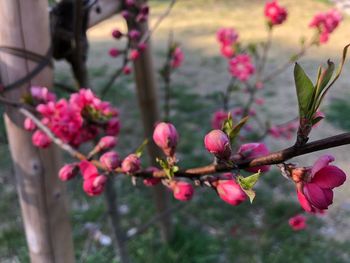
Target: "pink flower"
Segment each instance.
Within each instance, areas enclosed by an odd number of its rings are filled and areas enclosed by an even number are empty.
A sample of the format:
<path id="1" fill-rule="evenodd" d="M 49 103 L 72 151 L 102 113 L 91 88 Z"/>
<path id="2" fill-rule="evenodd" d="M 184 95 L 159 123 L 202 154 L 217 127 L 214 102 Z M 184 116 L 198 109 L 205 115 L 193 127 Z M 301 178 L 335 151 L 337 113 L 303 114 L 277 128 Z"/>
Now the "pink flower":
<path id="1" fill-rule="evenodd" d="M 228 113 L 222 110 L 218 110 L 220 111 L 216 111 L 213 116 L 211 122 L 213 130 L 214 129 L 222 129 L 223 124 L 226 119 L 227 121 L 228 115 Z"/>
<path id="2" fill-rule="evenodd" d="M 131 68 L 128 66 L 124 66 L 122 70 L 125 75 L 129 75 L 131 72 Z"/>
<path id="3" fill-rule="evenodd" d="M 124 159 L 121 166 L 124 173 L 128 174 L 132 174 L 140 170 L 141 166 L 141 161 L 139 157 L 135 154 L 130 154 Z"/>
<path id="4" fill-rule="evenodd" d="M 120 128 L 120 123 L 119 118 L 115 117 L 113 118 L 111 118 L 107 123 L 107 127 L 106 125 L 105 131 L 106 135 L 115 136 L 117 136 L 119 134 Z"/>
<path id="5" fill-rule="evenodd" d="M 333 188 L 338 187 L 344 183 L 346 179 L 346 174 L 342 170 L 335 166 L 328 164 L 335 160 L 333 156 L 329 155 L 323 155 L 315 162 L 312 168 L 307 182 L 304 182 L 302 188 L 297 190 L 297 193 L 299 201 L 304 210 L 308 212 L 317 212 L 320 210 L 324 210 L 329 208 L 327 207 L 333 203 Z"/>
<path id="6" fill-rule="evenodd" d="M 78 173 L 77 164 L 75 163 L 71 163 L 73 164 L 67 164 L 62 167 L 59 171 L 59 178 L 63 181 L 67 181 L 75 177 Z"/>
<path id="7" fill-rule="evenodd" d="M 239 184 L 233 179 L 229 180 L 218 180 L 217 182 L 216 189 L 219 196 L 222 200 L 229 204 L 234 206 L 238 205 L 244 201 L 245 201 L 247 197 L 243 190 L 241 188 Z"/>
<path id="8" fill-rule="evenodd" d="M 117 39 L 120 39 L 123 35 L 121 31 L 117 29 L 114 29 L 112 32 L 112 36 Z"/>
<path id="9" fill-rule="evenodd" d="M 102 137 L 98 143 L 98 147 L 102 148 L 100 149 L 103 150 L 107 150 L 112 148 L 116 146 L 117 141 L 116 137 L 112 136 L 105 136 L 103 137 Z"/>
<path id="10" fill-rule="evenodd" d="M 157 146 L 161 148 L 167 156 L 171 156 L 174 154 L 177 144 L 179 137 L 179 136 L 176 129 L 173 124 L 169 123 L 162 122 L 158 124 L 157 125 L 153 134 L 153 139 Z"/>
<path id="11" fill-rule="evenodd" d="M 107 177 L 103 175 L 99 175 L 97 168 L 90 162 L 85 160 L 80 162 L 79 166 L 81 173 L 82 173 L 84 182 L 83 183 L 83 190 L 90 196 L 95 196 L 100 194 L 103 192 L 105 184 L 107 180 Z"/>
<path id="12" fill-rule="evenodd" d="M 102 164 L 103 165 L 110 171 L 111 171 L 115 169 L 120 166 L 121 162 L 118 153 L 114 152 L 115 151 L 111 151 L 103 154 L 99 159 Z"/>
<path id="13" fill-rule="evenodd" d="M 233 45 L 221 45 L 220 51 L 221 55 L 227 58 L 232 58 L 235 54 L 235 49 Z"/>
<path id="14" fill-rule="evenodd" d="M 238 154 L 242 156 L 243 159 L 251 159 L 264 156 L 270 153 L 269 152 L 269 151 L 264 143 L 248 143 L 247 144 L 243 144 L 238 150 Z M 267 165 L 263 165 L 265 166 L 262 166 L 247 168 L 244 170 L 255 173 L 259 171 L 263 172 L 267 172 L 269 170 L 269 166 Z"/>
<path id="15" fill-rule="evenodd" d="M 251 61 L 250 55 L 246 54 L 239 54 L 230 60 L 229 65 L 229 70 L 232 76 L 236 77 L 238 79 L 243 82 L 247 81 L 255 71 L 255 68 Z"/>
<path id="16" fill-rule="evenodd" d="M 51 140 L 45 133 L 40 130 L 38 130 L 34 132 L 32 136 L 32 142 L 34 146 L 41 148 L 46 148 L 51 145 Z"/>
<path id="17" fill-rule="evenodd" d="M 129 59 L 131 60 L 135 60 L 139 58 L 140 54 L 138 50 L 136 49 L 132 49 L 130 52 Z"/>
<path id="18" fill-rule="evenodd" d="M 216 37 L 217 35 L 217 39 L 221 44 L 222 46 L 231 45 L 231 46 L 235 43 L 237 42 L 239 36 L 238 35 L 237 31 L 233 28 L 220 28 L 217 32 Z"/>
<path id="19" fill-rule="evenodd" d="M 128 35 L 130 38 L 130 39 L 134 40 L 138 40 L 140 38 L 141 34 L 138 30 L 136 30 L 132 29 L 134 30 L 130 30 L 128 34 Z"/>
<path id="20" fill-rule="evenodd" d="M 116 48 L 111 48 L 109 51 L 109 55 L 112 57 L 118 57 L 120 55 L 120 51 Z"/>
<path id="21" fill-rule="evenodd" d="M 340 23 L 342 19 L 342 16 L 340 12 L 335 9 L 333 9 L 326 12 L 317 13 L 312 19 L 309 25 L 311 27 L 317 28 L 319 31 L 319 42 L 321 43 L 325 43 L 329 40 L 329 35 L 337 28 Z"/>
<path id="22" fill-rule="evenodd" d="M 286 20 L 287 16 L 287 10 L 283 7 L 280 6 L 276 0 L 274 0 L 266 3 L 264 13 L 270 25 L 277 25 L 281 24 Z"/>
<path id="23" fill-rule="evenodd" d="M 144 185 L 147 186 L 154 186 L 160 183 L 161 181 L 161 179 L 159 178 L 154 177 L 150 178 L 145 178 L 143 181 Z M 159 169 L 155 167 L 150 167 L 146 169 L 146 171 L 155 172 L 155 171 L 159 171 Z"/>
<path id="24" fill-rule="evenodd" d="M 189 183 L 182 181 L 174 181 L 171 186 L 173 193 L 174 198 L 181 201 L 188 201 L 192 199 L 194 193 L 194 189 L 192 185 Z"/>
<path id="25" fill-rule="evenodd" d="M 36 125 L 32 119 L 27 117 L 28 118 L 25 118 L 24 122 L 24 126 L 25 130 L 30 131 L 34 131 L 36 129 Z"/>
<path id="26" fill-rule="evenodd" d="M 56 98 L 55 94 L 51 93 L 46 87 L 34 86 L 33 85 L 30 89 L 31 96 L 35 99 L 41 102 L 45 102 L 54 101 L 56 100 Z"/>
<path id="27" fill-rule="evenodd" d="M 184 54 L 180 47 L 176 47 L 173 52 L 172 54 L 171 63 L 170 63 L 172 68 L 175 68 L 173 69 L 180 67 L 183 62 L 184 58 Z"/>
<path id="28" fill-rule="evenodd" d="M 205 136 L 204 141 L 205 146 L 208 151 L 213 154 L 219 159 L 223 159 L 227 160 L 230 158 L 231 154 L 231 147 L 229 139 L 227 135 L 222 131 L 218 129 L 215 129 L 210 132 Z"/>
<path id="29" fill-rule="evenodd" d="M 289 219 L 289 221 L 288 221 L 291 228 L 295 231 L 299 231 L 305 229 L 307 225 L 306 224 L 306 218 L 302 215 L 297 215 Z"/>

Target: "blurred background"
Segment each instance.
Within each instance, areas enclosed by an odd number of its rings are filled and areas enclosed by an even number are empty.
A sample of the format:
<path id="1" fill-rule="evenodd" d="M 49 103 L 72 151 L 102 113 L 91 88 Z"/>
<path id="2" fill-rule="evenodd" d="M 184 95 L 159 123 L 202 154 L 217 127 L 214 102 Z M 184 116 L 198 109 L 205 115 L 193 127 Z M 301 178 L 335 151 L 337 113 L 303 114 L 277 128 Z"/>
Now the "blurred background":
<path id="1" fill-rule="evenodd" d="M 335 201 L 326 214 L 319 216 L 306 215 L 308 227 L 303 231 L 295 232 L 288 225 L 288 218 L 302 212 L 297 201 L 294 186 L 283 178 L 275 167 L 261 179 L 257 186 L 257 196 L 253 204 L 246 202 L 237 207 L 230 206 L 220 200 L 213 191 L 197 188 L 193 201 L 179 205 L 178 201 L 170 200 L 174 207 L 172 217 L 175 224 L 175 237 L 167 246 L 161 243 L 157 227 L 152 224 L 143 234 L 133 237 L 128 244 L 128 249 L 133 262 L 171 263 L 244 262 L 350 262 L 350 180 L 335 191 Z M 179 0 L 168 17 L 163 21 L 153 36 L 152 41 L 156 68 L 160 69 L 165 59 L 169 34 L 173 32 L 174 39 L 180 43 L 185 55 L 184 65 L 174 74 L 172 85 L 172 119 L 180 134 L 179 157 L 181 167 L 192 167 L 209 163 L 212 159 L 203 146 L 203 137 L 211 129 L 210 122 L 213 112 L 221 108 L 217 95 L 225 89 L 230 78 L 227 69 L 227 61 L 221 57 L 215 35 L 219 27 L 235 27 L 238 31 L 242 43 L 258 43 L 267 39 L 263 11 L 265 0 Z M 288 19 L 284 25 L 274 29 L 272 47 L 268 56 L 266 73 L 298 51 L 301 36 L 311 37 L 313 31 L 307 26 L 316 12 L 329 10 L 337 5 L 343 11 L 343 20 L 326 45 L 311 48 L 299 62 L 308 74 L 315 80 L 318 66 L 330 59 L 339 63 L 343 47 L 350 42 L 349 1 L 305 0 L 279 0 L 280 4 L 288 9 Z M 118 257 L 109 239 L 112 235 L 107 220 L 106 208 L 102 197 L 89 198 L 82 190 L 80 180 L 75 180 L 67 184 L 77 262 L 118 262 Z M 0 147 L 0 262 L 29 262 L 9 154 L 6 144 L 4 126 L 1 121 L 2 143 Z M 110 35 L 114 28 L 126 28 L 121 16 L 116 16 L 88 30 L 90 45 L 88 64 L 92 90 L 98 91 L 121 62 L 108 56 L 108 50 L 119 45 Z M 124 156 L 141 143 L 143 135 L 132 76 L 128 76 L 117 80 L 107 96 L 120 110 L 122 128 L 117 150 Z M 311 141 L 350 130 L 350 86 L 350 64 L 347 63 L 339 80 L 331 91 L 322 109 L 326 117 L 319 127 L 312 132 Z M 266 85 L 264 90 L 265 106 L 256 109 L 277 124 L 297 117 L 297 107 L 292 68 L 290 68 Z M 150 189 L 140 184 L 134 187 L 128 178 L 115 179 L 123 227 L 132 233 L 135 226 L 148 221 L 154 212 Z M 336 159 L 336 165 L 349 174 L 349 145 L 330 150 Z M 69 67 L 65 62 L 55 62 L 55 81 L 75 85 Z M 165 0 L 149 1 L 151 9 L 150 24 L 154 23 L 170 2 Z M 268 138 L 266 142 L 273 151 L 292 144 L 294 139 L 287 141 Z M 293 160 L 301 165 L 310 165 L 325 152 L 318 152 Z M 161 98 L 163 84 L 159 77 L 158 82 Z"/>

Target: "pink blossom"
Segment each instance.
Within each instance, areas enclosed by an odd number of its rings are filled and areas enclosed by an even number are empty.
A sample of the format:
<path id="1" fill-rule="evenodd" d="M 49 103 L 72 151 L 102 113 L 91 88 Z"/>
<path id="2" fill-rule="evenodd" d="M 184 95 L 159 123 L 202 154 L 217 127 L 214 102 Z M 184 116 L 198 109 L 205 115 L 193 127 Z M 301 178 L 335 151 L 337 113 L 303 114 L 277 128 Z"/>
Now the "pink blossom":
<path id="1" fill-rule="evenodd" d="M 112 136 L 105 136 L 101 138 L 97 145 L 102 149 L 100 150 L 107 150 L 112 148 L 116 146 L 117 141 L 116 137 Z"/>
<path id="2" fill-rule="evenodd" d="M 228 113 L 222 110 L 218 110 L 220 111 L 216 111 L 213 116 L 211 122 L 213 130 L 214 129 L 222 129 L 222 128 L 224 121 L 228 119 Z"/>
<path id="3" fill-rule="evenodd" d="M 119 134 L 120 128 L 120 123 L 119 118 L 115 117 L 108 120 L 107 125 L 105 129 L 105 131 L 106 135 L 115 136 Z"/>
<path id="4" fill-rule="evenodd" d="M 34 131 L 36 129 L 36 125 L 32 119 L 27 117 L 28 118 L 25 118 L 24 122 L 24 126 L 25 130 L 30 131 Z"/>
<path id="5" fill-rule="evenodd" d="M 40 130 L 38 130 L 34 132 L 32 136 L 32 142 L 34 146 L 41 148 L 45 148 L 49 147 L 51 143 L 51 139 L 43 132 Z"/>
<path id="6" fill-rule="evenodd" d="M 219 196 L 222 200 L 229 204 L 234 206 L 238 205 L 244 201 L 245 201 L 247 197 L 243 190 L 241 188 L 239 184 L 233 179 L 229 180 L 218 180 L 216 185 L 216 189 Z"/>
<path id="7" fill-rule="evenodd" d="M 107 181 L 107 177 L 103 175 L 97 175 L 96 177 L 85 180 L 84 179 L 83 185 L 83 189 L 86 193 L 87 195 L 91 196 L 95 196 L 99 195 L 103 192 L 105 185 Z"/>
<path id="8" fill-rule="evenodd" d="M 235 54 L 235 49 L 233 45 L 221 45 L 220 51 L 221 55 L 227 58 L 232 58 Z"/>
<path id="9" fill-rule="evenodd" d="M 130 67 L 126 65 L 127 66 L 124 66 L 122 70 L 125 75 L 129 75 L 131 72 L 131 68 Z"/>
<path id="10" fill-rule="evenodd" d="M 71 163 L 73 164 L 67 164 L 62 167 L 59 171 L 59 178 L 63 181 L 67 181 L 75 177 L 78 173 L 77 164 L 75 163 Z"/>
<path id="11" fill-rule="evenodd" d="M 238 36 L 239 38 L 237 31 L 233 28 L 220 28 L 217 32 L 216 37 L 217 35 L 217 39 L 221 44 L 223 46 L 231 45 L 231 46 L 238 41 Z"/>
<path id="12" fill-rule="evenodd" d="M 307 181 L 305 181 L 301 189 L 298 189 L 297 193 L 299 201 L 304 210 L 308 212 L 316 212 L 327 209 L 333 202 L 333 188 L 338 187 L 344 183 L 346 179 L 346 174 L 342 170 L 335 166 L 328 164 L 334 161 L 334 157 L 330 155 L 324 155 L 319 158 L 314 164 L 311 170 Z"/>
<path id="13" fill-rule="evenodd" d="M 33 85 L 30 89 L 30 92 L 32 97 L 40 102 L 46 102 L 44 103 L 51 101 L 55 101 L 56 99 L 56 98 L 55 94 L 51 93 L 46 87 L 34 86 Z"/>
<path id="14" fill-rule="evenodd" d="M 194 193 L 194 189 L 192 185 L 189 183 L 182 181 L 174 181 L 171 186 L 173 193 L 174 198 L 181 201 L 188 201 L 192 199 Z"/>
<path id="15" fill-rule="evenodd" d="M 121 165 L 121 161 L 119 156 L 117 152 L 113 151 L 111 151 L 103 154 L 99 159 L 103 166 L 104 166 L 110 171 L 111 171 L 115 169 Z"/>
<path id="16" fill-rule="evenodd" d="M 127 10 L 123 10 L 121 13 L 122 17 L 127 20 L 128 19 L 130 18 L 130 14 Z"/>
<path id="17" fill-rule="evenodd" d="M 269 152 L 269 151 L 264 143 L 248 143 L 247 144 L 243 144 L 238 150 L 238 154 L 241 155 L 242 159 L 251 159 L 264 156 L 270 153 Z M 262 166 L 246 168 L 247 171 L 255 173 L 259 171 L 259 170 L 262 172 L 266 172 L 270 169 L 268 165 L 264 165 Z"/>
<path id="18" fill-rule="evenodd" d="M 329 35 L 337 28 L 340 23 L 342 19 L 342 16 L 340 12 L 335 9 L 333 9 L 326 12 L 321 12 L 316 14 L 312 19 L 309 25 L 309 26 L 313 28 L 317 28 L 319 31 L 319 42 L 321 43 L 325 43 L 329 40 Z"/>
<path id="19" fill-rule="evenodd" d="M 205 136 L 204 141 L 205 146 L 208 151 L 216 156 L 217 158 L 222 159 L 228 160 L 230 158 L 231 154 L 231 147 L 229 139 L 227 135 L 222 131 L 218 129 L 215 129 L 210 132 Z"/>
<path id="20" fill-rule="evenodd" d="M 120 55 L 120 51 L 116 48 L 110 48 L 109 53 L 110 56 L 113 57 L 118 57 Z"/>
<path id="21" fill-rule="evenodd" d="M 277 25 L 281 24 L 286 20 L 287 16 L 287 10 L 283 7 L 282 7 L 278 4 L 277 0 L 273 0 L 273 1 L 266 2 L 265 7 L 264 14 L 268 21 L 271 25 Z"/>
<path id="22" fill-rule="evenodd" d="M 139 157 L 135 154 L 130 154 L 124 159 L 121 166 L 124 173 L 128 174 L 132 174 L 140 170 L 141 166 L 141 161 Z"/>
<path id="23" fill-rule="evenodd" d="M 132 49 L 130 52 L 129 59 L 134 61 L 135 60 L 139 58 L 140 54 L 138 50 L 136 49 Z"/>
<path id="24" fill-rule="evenodd" d="M 153 139 L 157 146 L 162 149 L 167 156 L 171 156 L 174 154 L 177 144 L 179 137 L 179 136 L 176 129 L 173 124 L 169 123 L 162 122 L 158 124 L 157 125 L 153 134 Z"/>
<path id="25" fill-rule="evenodd" d="M 299 231 L 305 229 L 307 225 L 306 224 L 306 218 L 302 215 L 298 214 L 300 215 L 293 216 L 295 217 L 290 218 L 288 222 L 291 228 L 295 231 Z"/>
<path id="26" fill-rule="evenodd" d="M 229 65 L 229 70 L 232 76 L 236 77 L 238 79 L 243 82 L 247 81 L 255 71 L 255 68 L 251 61 L 250 55 L 246 54 L 239 54 L 230 60 Z"/>
<path id="27" fill-rule="evenodd" d="M 184 54 L 180 47 L 176 47 L 173 52 L 172 55 L 170 65 L 171 63 L 171 67 L 175 69 L 176 68 L 180 67 L 182 65 L 184 58 Z"/>

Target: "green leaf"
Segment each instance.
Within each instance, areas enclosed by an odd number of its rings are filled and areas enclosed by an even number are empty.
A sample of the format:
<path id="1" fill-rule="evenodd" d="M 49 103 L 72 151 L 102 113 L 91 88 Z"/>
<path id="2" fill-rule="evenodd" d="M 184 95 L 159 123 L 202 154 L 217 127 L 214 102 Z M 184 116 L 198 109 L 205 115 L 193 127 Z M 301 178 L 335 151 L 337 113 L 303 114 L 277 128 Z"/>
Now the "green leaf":
<path id="1" fill-rule="evenodd" d="M 230 111 L 226 120 L 225 120 L 223 124 L 222 129 L 229 137 L 230 135 L 230 134 L 233 128 L 233 121 Z"/>
<path id="2" fill-rule="evenodd" d="M 253 202 L 256 196 L 256 194 L 254 190 L 250 189 L 247 190 L 243 189 L 243 190 L 246 194 L 248 197 L 250 201 L 250 203 L 254 203 Z"/>
<path id="3" fill-rule="evenodd" d="M 323 116 L 319 116 L 319 117 L 314 118 L 311 123 L 312 123 L 312 126 L 316 124 L 323 119 L 325 118 Z"/>
<path id="4" fill-rule="evenodd" d="M 259 179 L 261 174 L 259 169 L 259 172 L 254 174 L 247 177 L 239 176 L 237 177 L 237 181 L 241 187 L 244 192 L 246 193 L 249 198 L 251 203 L 252 203 L 256 195 L 253 189 L 253 188 Z"/>
<path id="5" fill-rule="evenodd" d="M 136 149 L 135 154 L 139 157 L 141 157 L 144 150 L 144 149 L 148 143 L 148 139 L 145 139 L 141 145 Z"/>
<path id="6" fill-rule="evenodd" d="M 301 118 L 306 116 L 308 114 L 309 110 L 309 105 L 312 105 L 313 98 L 314 88 L 313 84 L 302 68 L 298 63 L 295 63 L 294 72 L 294 77 L 297 94 L 299 110 L 299 114 Z"/>
<path id="7" fill-rule="evenodd" d="M 239 133 L 242 127 L 245 125 L 249 118 L 249 116 L 247 116 L 245 117 L 239 121 L 239 123 L 234 126 L 229 134 L 229 137 L 232 142 Z"/>

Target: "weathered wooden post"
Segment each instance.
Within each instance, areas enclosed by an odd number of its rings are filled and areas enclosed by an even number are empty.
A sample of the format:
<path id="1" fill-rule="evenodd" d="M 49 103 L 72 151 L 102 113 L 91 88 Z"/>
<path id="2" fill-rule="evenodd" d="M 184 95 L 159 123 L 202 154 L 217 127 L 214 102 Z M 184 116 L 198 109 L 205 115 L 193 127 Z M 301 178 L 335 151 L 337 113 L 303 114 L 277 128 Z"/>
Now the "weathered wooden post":
<path id="1" fill-rule="evenodd" d="M 46 150 L 40 150 L 34 147 L 31 142 L 31 134 L 23 129 L 23 117 L 14 109 L 7 106 L 5 117 L 6 126 L 11 154 L 13 160 L 17 187 L 22 213 L 23 220 L 31 261 L 37 263 L 67 263 L 74 262 L 73 245 L 63 186 L 60 182 L 57 175 L 60 164 L 60 155 L 58 149 L 53 146 Z M 42 55 L 47 55 L 50 45 L 48 10 L 48 4 L 46 0 L 11 0 L 9 1 L 0 1 L 0 46 L 13 47 L 33 52 Z M 0 71 L 1 81 L 4 86 L 8 85 L 25 76 L 36 67 L 37 63 L 27 59 L 4 53 L 0 53 Z M 53 70 L 46 66 L 41 72 L 21 86 L 5 92 L 7 98 L 17 101 L 26 93 L 31 85 L 36 85 L 52 87 Z"/>
<path id="2" fill-rule="evenodd" d="M 150 39 L 147 43 L 147 48 L 141 52 L 140 57 L 134 61 L 134 73 L 136 85 L 139 106 L 141 113 L 144 129 L 145 138 L 152 138 L 155 123 L 161 120 L 158 109 L 158 103 L 157 90 L 155 78 L 155 72 L 153 64 L 151 43 Z M 167 208 L 168 198 L 163 186 L 158 186 L 154 188 L 154 198 L 158 213 L 160 214 L 165 212 Z M 171 237 L 171 222 L 169 214 L 165 213 L 160 222 L 161 233 L 164 241 L 169 241 Z M 154 144 L 153 140 L 150 140 L 147 146 L 148 153 L 152 165 L 156 165 L 156 157 L 162 156 L 158 147 Z M 143 36 L 148 30 L 148 23 L 144 23 L 137 28 Z M 128 24 L 129 29 L 135 29 L 133 25 Z"/>

